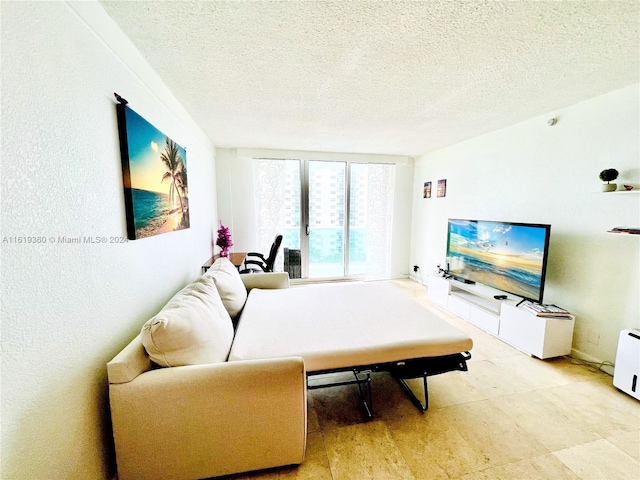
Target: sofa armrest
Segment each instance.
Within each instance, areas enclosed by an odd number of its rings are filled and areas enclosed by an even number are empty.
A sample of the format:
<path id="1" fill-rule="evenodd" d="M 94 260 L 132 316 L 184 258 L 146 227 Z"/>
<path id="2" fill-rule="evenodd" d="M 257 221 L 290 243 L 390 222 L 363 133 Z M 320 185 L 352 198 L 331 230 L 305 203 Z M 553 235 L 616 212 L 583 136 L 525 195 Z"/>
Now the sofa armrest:
<path id="1" fill-rule="evenodd" d="M 299 356 L 275 359 L 257 360 L 157 369 L 143 373 L 128 383 L 110 384 L 110 402 L 119 480 L 146 479 L 203 478 L 291 464 L 301 463 L 304 457 L 306 442 L 306 376 L 303 360 Z"/>
<path id="2" fill-rule="evenodd" d="M 240 276 L 248 293 L 252 288 L 269 289 L 276 289 L 289 288 L 290 284 L 289 280 L 289 276 L 287 272 L 268 272 L 270 273 L 241 274 Z"/>
<path id="3" fill-rule="evenodd" d="M 121 383 L 126 383 L 131 381 L 139 375 L 154 368 L 153 364 L 144 348 L 141 335 L 139 333 L 132 341 L 107 364 L 108 379 L 110 384 Z"/>

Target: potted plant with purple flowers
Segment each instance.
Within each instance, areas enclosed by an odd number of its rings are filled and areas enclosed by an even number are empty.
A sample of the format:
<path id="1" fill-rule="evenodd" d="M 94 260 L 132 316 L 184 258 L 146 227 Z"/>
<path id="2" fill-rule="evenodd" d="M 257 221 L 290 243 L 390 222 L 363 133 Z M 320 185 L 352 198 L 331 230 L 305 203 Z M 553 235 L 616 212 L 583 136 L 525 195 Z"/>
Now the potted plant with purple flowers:
<path id="1" fill-rule="evenodd" d="M 220 255 L 222 257 L 229 257 L 229 248 L 233 245 L 229 228 L 224 226 L 220 220 L 220 226 L 217 232 L 218 236 L 216 241 L 216 245 L 221 248 Z"/>

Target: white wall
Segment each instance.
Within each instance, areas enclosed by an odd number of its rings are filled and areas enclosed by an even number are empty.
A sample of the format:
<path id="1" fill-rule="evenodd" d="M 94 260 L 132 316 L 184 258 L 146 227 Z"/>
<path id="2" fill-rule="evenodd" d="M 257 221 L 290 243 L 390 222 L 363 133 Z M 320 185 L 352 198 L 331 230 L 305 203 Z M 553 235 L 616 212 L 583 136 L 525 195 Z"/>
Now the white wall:
<path id="1" fill-rule="evenodd" d="M 596 360 L 614 361 L 619 331 L 624 328 L 640 327 L 639 298 L 640 237 L 605 234 L 611 227 L 625 225 L 640 226 L 640 156 L 639 85 L 629 87 L 420 157 L 415 166 L 411 263 L 419 265 L 424 277 L 445 261 L 447 218 L 465 218 L 552 224 L 550 253 L 544 301 L 565 307 L 577 315 L 573 346 L 575 354 Z M 615 167 L 620 173 L 617 184 L 630 183 L 636 186 L 635 193 L 600 193 L 599 171 Z M 446 198 L 422 199 L 422 188 L 425 181 L 436 183 L 438 179 L 447 179 Z M 551 127 L 546 124 L 550 117 L 558 117 L 558 123 Z"/>
<path id="2" fill-rule="evenodd" d="M 232 250 L 241 252 L 256 251 L 258 243 L 256 227 L 255 194 L 253 186 L 253 158 L 278 158 L 324 160 L 349 160 L 367 162 L 396 163 L 394 207 L 394 216 L 392 228 L 392 248 L 390 278 L 408 277 L 412 201 L 413 159 L 399 156 L 295 151 L 259 149 L 242 149 L 216 148 L 217 187 L 219 194 L 219 213 L 221 221 L 231 229 L 234 246 Z"/>
<path id="3" fill-rule="evenodd" d="M 199 273 L 200 265 L 211 256 L 212 234 L 217 223 L 213 146 L 97 3 L 25 2 L 2 2 L 2 172 L 1 277 L 2 321 L 2 479 L 90 479 L 111 478 L 114 472 L 105 364 L 136 335 L 144 321 L 157 312 L 174 293 Z M 91 236 L 126 237 L 126 229 L 114 91 L 126 97 L 132 108 L 187 149 L 191 216 L 191 229 L 120 244 L 57 244 L 58 236 Z M 16 243 L 18 237 L 44 236 L 45 244 Z"/>

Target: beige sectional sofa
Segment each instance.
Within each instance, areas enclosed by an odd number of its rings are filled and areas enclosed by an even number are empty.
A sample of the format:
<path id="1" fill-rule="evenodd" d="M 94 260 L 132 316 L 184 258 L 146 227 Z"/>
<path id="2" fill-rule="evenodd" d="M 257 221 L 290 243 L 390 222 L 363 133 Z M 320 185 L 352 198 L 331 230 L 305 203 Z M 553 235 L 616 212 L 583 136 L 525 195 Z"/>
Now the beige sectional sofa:
<path id="1" fill-rule="evenodd" d="M 230 362 L 226 362 L 233 338 L 233 321 L 229 311 L 236 317 L 248 291 L 254 288 L 285 288 L 289 286 L 287 274 L 246 275 L 241 277 L 230 262 L 220 261 L 206 274 L 177 293 L 158 315 L 146 322 L 140 334 L 107 365 L 112 423 L 119 480 L 168 479 L 196 479 L 298 463 L 304 460 L 306 440 L 306 378 L 303 359 L 298 356 Z M 244 294 L 239 294 L 238 285 Z"/>

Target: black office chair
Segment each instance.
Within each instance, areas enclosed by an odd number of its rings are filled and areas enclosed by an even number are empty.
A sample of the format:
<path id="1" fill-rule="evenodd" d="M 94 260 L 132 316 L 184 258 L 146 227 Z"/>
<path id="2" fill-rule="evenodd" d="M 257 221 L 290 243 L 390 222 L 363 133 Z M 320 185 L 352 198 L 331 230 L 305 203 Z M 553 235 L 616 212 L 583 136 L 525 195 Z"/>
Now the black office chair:
<path id="1" fill-rule="evenodd" d="M 268 257 L 266 257 L 262 254 L 255 252 L 248 252 L 245 258 L 243 268 L 240 272 L 241 274 L 248 273 L 256 273 L 273 272 L 274 265 L 277 254 L 283 239 L 283 235 L 277 235 L 271 247 Z"/>

